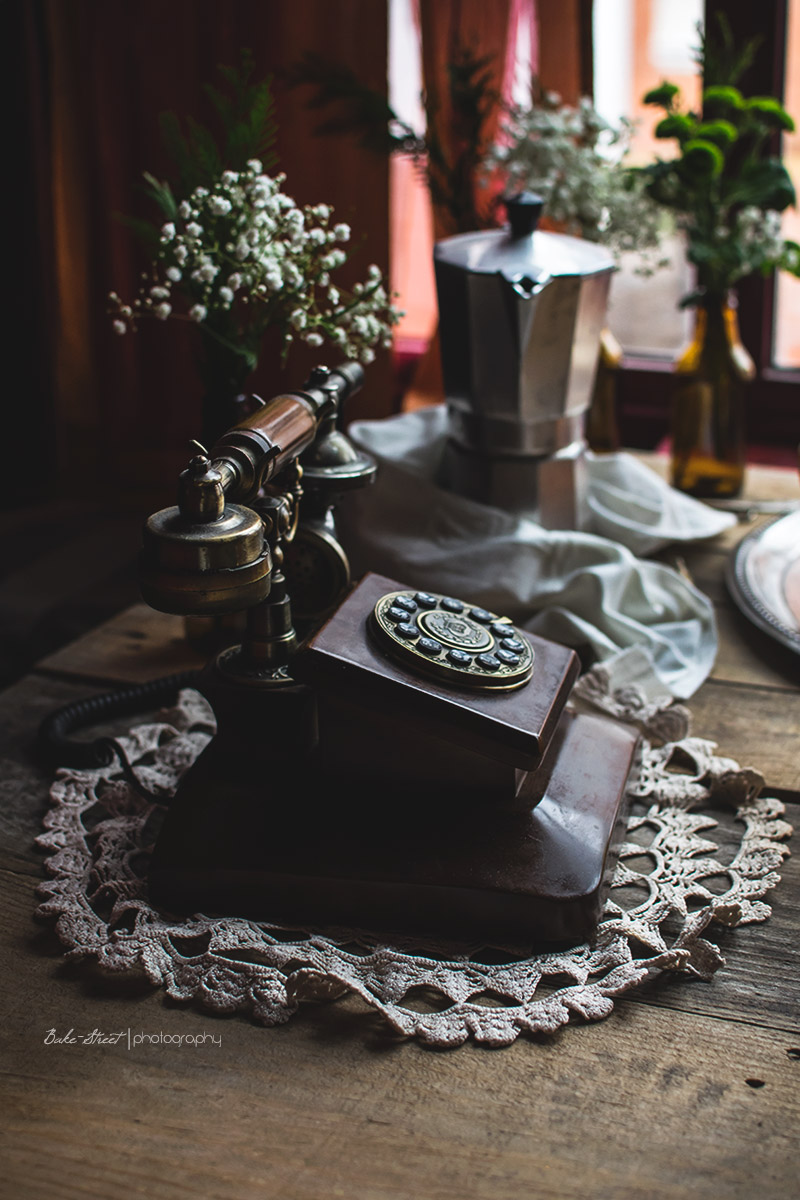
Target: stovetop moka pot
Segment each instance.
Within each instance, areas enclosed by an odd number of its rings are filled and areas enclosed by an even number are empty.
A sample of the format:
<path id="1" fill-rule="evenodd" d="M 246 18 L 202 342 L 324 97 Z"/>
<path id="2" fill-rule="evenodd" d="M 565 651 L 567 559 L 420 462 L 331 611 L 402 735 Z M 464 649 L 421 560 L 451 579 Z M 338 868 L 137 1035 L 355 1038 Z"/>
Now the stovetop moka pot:
<path id="1" fill-rule="evenodd" d="M 586 465 L 583 423 L 591 398 L 614 263 L 608 251 L 593 242 L 536 229 L 544 203 L 535 193 L 523 192 L 506 200 L 508 228 L 457 235 L 437 243 L 434 253 L 442 363 L 450 432 L 440 468 L 440 483 L 454 491 L 535 519 L 549 528 L 581 528 L 585 522 Z"/>

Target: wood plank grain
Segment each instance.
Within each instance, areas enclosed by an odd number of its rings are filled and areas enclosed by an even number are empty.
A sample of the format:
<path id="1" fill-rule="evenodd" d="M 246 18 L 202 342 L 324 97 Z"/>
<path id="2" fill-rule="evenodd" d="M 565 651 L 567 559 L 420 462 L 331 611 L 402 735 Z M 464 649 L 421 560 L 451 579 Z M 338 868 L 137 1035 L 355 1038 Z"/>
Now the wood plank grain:
<path id="1" fill-rule="evenodd" d="M 717 622 L 719 649 L 712 675 L 713 679 L 795 690 L 800 687 L 800 657 L 764 633 L 745 617 L 733 601 L 726 584 L 726 569 L 737 546 L 744 536 L 767 521 L 763 520 L 746 525 L 739 525 L 711 541 L 684 547 L 670 547 L 657 556 L 658 560 L 680 571 L 713 602 Z"/>
<path id="2" fill-rule="evenodd" d="M 56 679 L 29 676 L 0 694 L 0 727 L 2 734 L 0 741 L 0 863 L 4 868 L 41 875 L 41 856 L 34 848 L 33 841 L 41 830 L 41 820 L 49 802 L 49 790 L 53 777 L 53 771 L 36 759 L 34 745 L 39 725 L 52 712 L 63 705 L 84 698 L 88 690 L 85 683 L 72 684 Z"/>
<path id="3" fill-rule="evenodd" d="M 179 671 L 198 668 L 204 665 L 208 656 L 192 647 L 186 638 L 183 618 L 159 613 L 141 603 L 129 608 L 70 644 L 41 660 L 36 669 L 40 672 L 114 683 L 138 683 Z"/>
<path id="4" fill-rule="evenodd" d="M 742 766 L 752 766 L 763 774 L 769 787 L 791 792 L 800 792 L 800 692 L 756 687 L 744 684 L 721 682 L 713 678 L 708 680 L 690 700 L 693 733 L 716 743 L 720 754 L 734 759 Z"/>
<path id="5" fill-rule="evenodd" d="M 800 689 L 800 656 L 755 627 L 730 601 L 714 604 L 718 633 L 718 651 L 711 677 L 715 681 L 743 684 L 797 693 Z"/>
<path id="6" fill-rule="evenodd" d="M 439 1200 L 514 1200 L 529 1194 L 548 1200 L 719 1198 L 749 1200 L 757 1193 L 779 1200 L 795 1195 L 795 1132 L 799 1116 L 795 1038 L 767 1029 L 624 1002 L 606 1022 L 569 1028 L 554 1037 L 523 1039 L 499 1052 L 468 1045 L 443 1055 L 394 1039 L 354 1000 L 305 1008 L 286 1027 L 267 1029 L 166 1003 L 148 990 L 117 992 L 73 967 L 62 967 L 45 937 L 32 938 L 18 922 L 10 948 L 18 967 L 0 982 L 4 1065 L 0 1086 L 7 1135 L 4 1168 L 6 1192 L 19 1200 L 55 1193 L 62 1200 L 101 1198 L 130 1192 L 165 1197 L 344 1197 L 403 1200 L 412 1195 Z M 123 1033 L 116 1045 L 44 1044 L 51 1028 L 57 1036 Z M 136 1041 L 146 1037 L 215 1036 L 199 1045 Z"/>

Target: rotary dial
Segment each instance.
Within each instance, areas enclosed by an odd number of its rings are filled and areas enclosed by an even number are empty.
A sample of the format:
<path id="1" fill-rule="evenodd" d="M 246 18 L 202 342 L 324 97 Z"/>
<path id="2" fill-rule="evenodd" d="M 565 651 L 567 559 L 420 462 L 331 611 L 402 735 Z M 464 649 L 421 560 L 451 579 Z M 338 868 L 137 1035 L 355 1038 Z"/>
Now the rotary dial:
<path id="1" fill-rule="evenodd" d="M 375 636 L 384 650 L 407 667 L 456 685 L 481 689 L 514 689 L 527 683 L 533 672 L 534 652 L 530 643 L 507 618 L 453 597 L 421 591 L 404 590 L 385 594 L 374 607 L 371 625 Z"/>

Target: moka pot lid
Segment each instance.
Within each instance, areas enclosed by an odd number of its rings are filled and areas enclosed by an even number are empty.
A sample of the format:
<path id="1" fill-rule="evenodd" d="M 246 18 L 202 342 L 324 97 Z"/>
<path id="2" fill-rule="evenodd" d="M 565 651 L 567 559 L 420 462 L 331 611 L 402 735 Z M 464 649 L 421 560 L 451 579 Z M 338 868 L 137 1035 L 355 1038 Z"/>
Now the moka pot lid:
<path id="1" fill-rule="evenodd" d="M 474 274 L 501 274 L 512 286 L 527 281 L 526 293 L 538 290 L 552 279 L 559 277 L 584 277 L 611 272 L 615 266 L 613 258 L 605 248 L 587 240 L 567 235 L 537 230 L 544 202 L 536 193 L 524 191 L 505 200 L 509 224 L 502 229 L 484 230 L 457 235 L 438 242 L 434 249 L 434 261 Z"/>

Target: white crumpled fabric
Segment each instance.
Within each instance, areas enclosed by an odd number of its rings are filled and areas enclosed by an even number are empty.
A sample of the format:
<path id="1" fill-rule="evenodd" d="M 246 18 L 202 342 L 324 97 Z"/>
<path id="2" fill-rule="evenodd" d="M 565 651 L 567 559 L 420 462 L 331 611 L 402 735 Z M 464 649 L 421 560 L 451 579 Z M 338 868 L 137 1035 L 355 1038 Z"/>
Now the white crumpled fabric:
<path id="1" fill-rule="evenodd" d="M 591 514 L 593 532 L 621 543 L 639 555 L 649 554 L 672 542 L 697 540 L 712 536 L 735 524 L 736 518 L 731 514 L 717 510 L 675 490 L 647 466 L 628 454 L 618 453 L 600 456 L 589 454 L 589 486 L 588 503 Z"/>
<path id="2" fill-rule="evenodd" d="M 511 617 L 517 624 L 544 637 L 576 647 L 596 660 L 607 661 L 632 647 L 639 647 L 651 661 L 656 682 L 680 699 L 690 697 L 711 672 L 717 647 L 713 608 L 708 598 L 671 567 L 635 557 L 681 537 L 712 536 L 734 520 L 678 494 L 650 471 L 627 455 L 590 459 L 590 502 L 599 531 L 614 537 L 582 532 L 548 531 L 533 522 L 445 491 L 434 482 L 446 436 L 446 410 L 440 406 L 378 421 L 355 422 L 347 430 L 354 443 L 377 458 L 379 469 L 376 484 L 347 498 L 338 508 L 337 521 L 355 576 L 371 569 L 411 586 L 454 594 Z"/>

